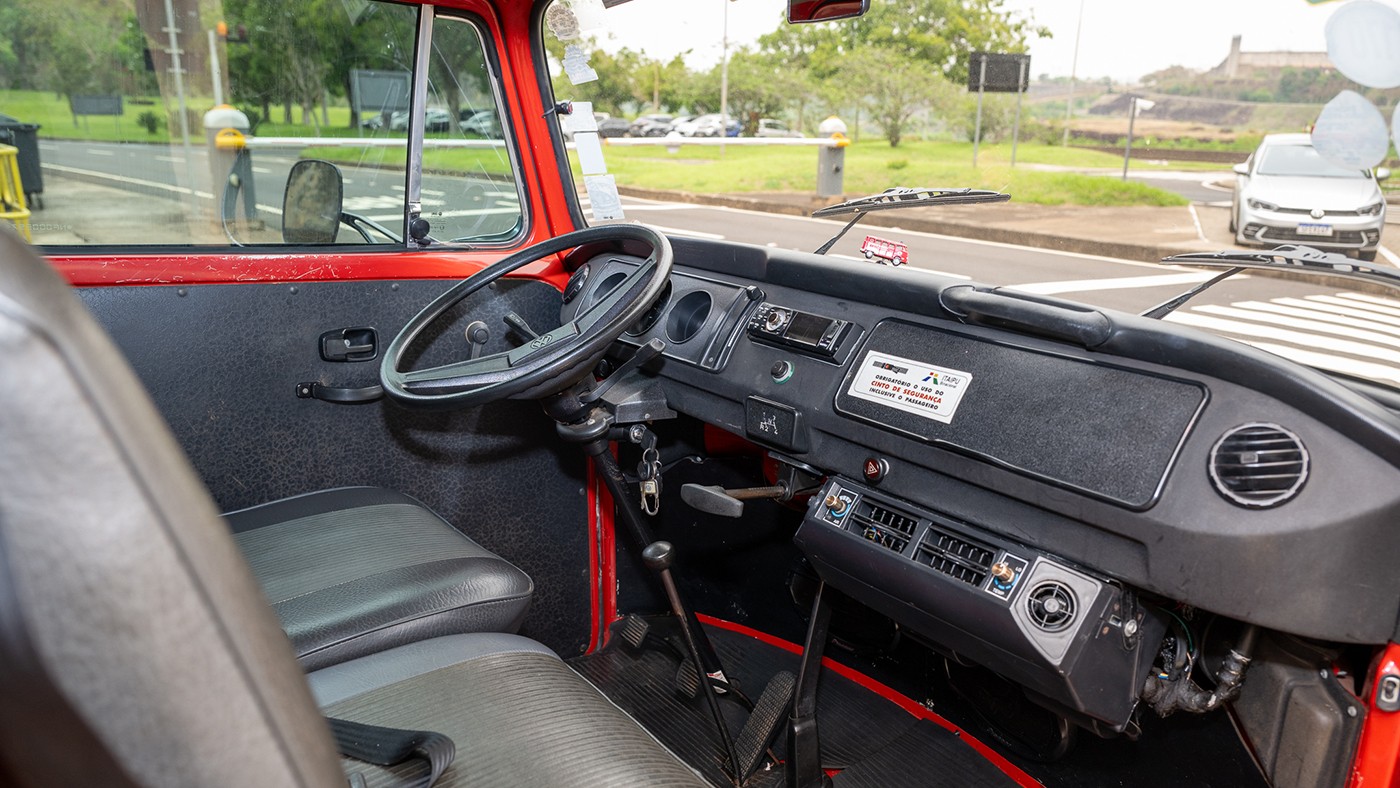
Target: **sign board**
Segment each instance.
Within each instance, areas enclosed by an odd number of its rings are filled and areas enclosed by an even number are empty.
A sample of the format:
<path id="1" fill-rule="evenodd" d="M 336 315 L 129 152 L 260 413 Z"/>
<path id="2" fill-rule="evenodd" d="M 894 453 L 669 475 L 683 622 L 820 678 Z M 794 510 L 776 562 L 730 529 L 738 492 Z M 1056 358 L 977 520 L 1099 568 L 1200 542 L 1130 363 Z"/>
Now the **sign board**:
<path id="1" fill-rule="evenodd" d="M 351 99 L 352 105 L 361 116 L 382 115 L 410 109 L 410 97 L 411 71 L 382 71 L 354 69 L 350 71 Z"/>
<path id="2" fill-rule="evenodd" d="M 121 95 L 71 95 L 70 100 L 70 109 L 75 118 L 79 116 L 121 116 L 123 112 L 123 103 Z"/>
<path id="3" fill-rule="evenodd" d="M 1026 54 L 1007 54 L 980 52 L 975 52 L 970 55 L 968 74 L 968 92 L 1009 92 L 1024 93 L 1028 88 L 1030 69 L 1030 56 Z M 979 85 L 979 78 L 983 75 L 982 64 L 985 60 L 985 81 Z"/>

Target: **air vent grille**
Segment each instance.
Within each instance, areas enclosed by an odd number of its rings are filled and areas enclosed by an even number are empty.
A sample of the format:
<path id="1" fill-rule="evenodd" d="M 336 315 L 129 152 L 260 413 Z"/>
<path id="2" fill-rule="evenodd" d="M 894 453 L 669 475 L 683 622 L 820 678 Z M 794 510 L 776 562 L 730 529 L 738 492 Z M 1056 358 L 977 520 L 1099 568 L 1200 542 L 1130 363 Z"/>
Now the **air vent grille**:
<path id="1" fill-rule="evenodd" d="M 1295 434 L 1275 424 L 1256 423 L 1240 426 L 1225 433 L 1211 450 L 1209 470 L 1212 481 L 1218 492 L 1237 505 L 1252 508 L 1267 508 L 1281 505 L 1295 496 L 1301 489 L 1309 474 L 1309 456 L 1301 441 Z"/>
<path id="2" fill-rule="evenodd" d="M 918 523 L 917 519 L 870 502 L 862 502 L 853 516 L 852 529 L 863 537 L 892 551 L 902 553 L 913 535 Z"/>
<path id="3" fill-rule="evenodd" d="M 986 578 L 995 557 L 994 551 L 947 532 L 931 528 L 916 551 L 916 560 L 955 579 L 973 586 L 980 586 Z"/>
<path id="4" fill-rule="evenodd" d="M 1073 591 L 1067 586 L 1057 581 L 1046 581 L 1036 585 L 1027 596 L 1025 604 L 1032 622 L 1041 629 L 1048 632 L 1057 632 L 1065 629 L 1074 621 L 1077 610 L 1077 603 Z"/>

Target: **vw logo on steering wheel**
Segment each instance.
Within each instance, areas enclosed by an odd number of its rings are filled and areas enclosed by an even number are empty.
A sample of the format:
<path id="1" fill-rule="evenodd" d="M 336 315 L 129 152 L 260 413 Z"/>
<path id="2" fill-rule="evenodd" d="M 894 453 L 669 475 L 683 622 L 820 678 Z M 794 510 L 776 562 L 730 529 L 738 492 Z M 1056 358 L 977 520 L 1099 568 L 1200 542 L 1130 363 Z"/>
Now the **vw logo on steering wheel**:
<path id="1" fill-rule="evenodd" d="M 546 334 L 541 336 L 540 336 L 530 343 L 530 348 L 537 350 L 542 348 L 551 343 L 553 339 L 552 335 Z"/>

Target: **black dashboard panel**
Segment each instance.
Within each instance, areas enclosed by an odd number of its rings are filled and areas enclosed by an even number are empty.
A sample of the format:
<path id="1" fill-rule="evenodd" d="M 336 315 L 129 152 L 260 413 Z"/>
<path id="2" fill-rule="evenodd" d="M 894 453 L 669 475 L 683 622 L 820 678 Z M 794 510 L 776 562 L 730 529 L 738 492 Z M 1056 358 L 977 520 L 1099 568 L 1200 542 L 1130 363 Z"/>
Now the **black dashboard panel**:
<path id="1" fill-rule="evenodd" d="M 876 326 L 836 394 L 836 410 L 931 443 L 945 445 L 1017 470 L 1137 508 L 1145 508 L 1155 500 L 1178 449 L 1206 398 L 1203 386 L 1114 366 L 1016 348 L 946 330 L 889 320 Z M 956 399 L 956 410 L 947 415 L 931 410 Z"/>
<path id="2" fill-rule="evenodd" d="M 752 294 L 744 313 L 710 323 L 688 346 L 726 347 L 723 363 L 713 368 L 672 350 L 655 374 L 672 408 L 779 451 L 833 476 L 859 480 L 867 460 L 879 460 L 889 470 L 874 489 L 895 508 L 939 513 L 985 544 L 1017 544 L 1100 581 L 1293 634 L 1337 642 L 1380 643 L 1396 636 L 1400 602 L 1400 574 L 1392 568 L 1400 549 L 1400 415 L 1325 375 L 1241 344 L 1169 323 L 1104 310 L 1105 330 L 1089 347 L 1009 324 L 960 316 L 941 305 L 943 291 L 970 285 L 916 269 L 884 267 L 768 248 L 677 238 L 674 283 Z M 1275 508 L 1247 508 L 1229 500 L 1212 483 L 1213 449 L 1225 434 L 1254 422 L 1279 425 L 1304 445 L 1311 462 L 1296 496 Z M 947 424 L 849 395 L 858 363 L 871 347 L 899 358 L 929 362 L 947 373 L 971 373 L 972 381 Z M 825 357 L 747 335 L 747 322 L 762 302 L 849 323 L 854 328 L 833 356 Z M 810 557 L 832 577 L 863 585 L 873 598 L 908 601 L 919 593 L 906 570 L 862 581 L 860 550 L 834 549 Z M 811 546 L 845 544 L 857 536 L 826 533 Z M 777 432 L 751 427 L 769 417 Z"/>

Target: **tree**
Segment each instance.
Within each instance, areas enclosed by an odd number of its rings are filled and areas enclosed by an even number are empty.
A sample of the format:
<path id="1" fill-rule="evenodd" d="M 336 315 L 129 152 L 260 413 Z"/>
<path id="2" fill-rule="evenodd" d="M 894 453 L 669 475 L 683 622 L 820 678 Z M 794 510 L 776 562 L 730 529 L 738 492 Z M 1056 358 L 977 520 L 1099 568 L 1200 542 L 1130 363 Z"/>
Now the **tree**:
<path id="1" fill-rule="evenodd" d="M 852 94 L 874 121 L 881 126 L 891 147 L 898 147 L 911 120 L 917 113 L 927 109 L 936 109 L 946 113 L 957 102 L 958 88 L 936 74 L 929 74 L 921 64 L 912 61 L 901 52 L 885 47 L 866 47 L 858 50 L 848 57 L 846 65 Z"/>

